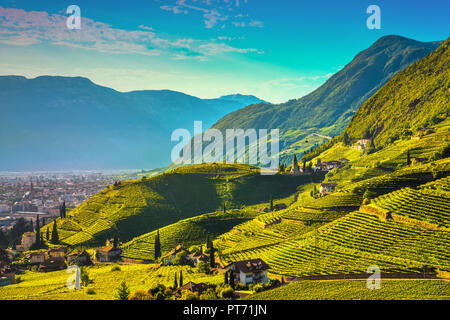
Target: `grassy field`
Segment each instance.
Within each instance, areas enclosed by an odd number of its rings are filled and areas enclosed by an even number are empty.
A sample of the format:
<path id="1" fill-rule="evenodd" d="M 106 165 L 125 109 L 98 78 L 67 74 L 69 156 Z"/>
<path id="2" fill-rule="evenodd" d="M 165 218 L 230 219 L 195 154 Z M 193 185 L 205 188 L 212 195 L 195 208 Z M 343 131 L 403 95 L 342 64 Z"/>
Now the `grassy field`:
<path id="1" fill-rule="evenodd" d="M 212 284 L 218 284 L 223 282 L 223 275 L 208 275 L 201 273 L 197 273 L 196 269 L 185 266 L 167 266 L 156 269 L 152 269 L 150 265 L 146 264 L 125 265 L 123 264 L 119 265 L 121 271 L 112 271 L 113 266 L 119 266 L 116 264 L 98 264 L 87 268 L 92 283 L 86 287 L 94 290 L 96 294 L 88 294 L 85 287 L 79 290 L 71 290 L 66 287 L 67 280 L 70 275 L 66 270 L 58 271 L 50 273 L 41 273 L 28 271 L 19 276 L 23 282 L 12 285 L 0 287 L 0 300 L 21 300 L 23 299 L 32 300 L 107 300 L 114 299 L 114 290 L 122 281 L 126 282 L 132 292 L 140 289 L 147 290 L 153 288 L 158 284 L 162 284 L 168 287 L 173 285 L 175 272 L 183 271 L 184 284 L 190 281 L 199 282 L 204 282 Z"/>
<path id="2" fill-rule="evenodd" d="M 276 199 L 288 197 L 297 191 L 297 187 L 309 181 L 309 179 L 281 175 L 271 176 L 264 176 L 259 174 L 259 169 L 246 165 L 221 165 L 196 165 L 178 168 L 170 172 L 145 179 L 121 182 L 117 185 L 110 186 L 68 213 L 66 219 L 57 219 L 59 239 L 64 244 L 71 246 L 87 245 L 91 246 L 102 245 L 108 237 L 118 236 L 121 241 L 127 242 L 138 236 L 148 233 L 181 220 L 201 215 L 210 212 L 221 211 L 224 205 L 229 209 L 238 209 L 269 201 L 271 195 Z M 47 226 L 41 229 L 45 233 Z"/>
<path id="3" fill-rule="evenodd" d="M 433 300 L 450 299 L 450 282 L 442 280 L 414 279 L 401 280 L 387 279 L 385 280 L 381 279 L 381 288 L 371 290 L 367 288 L 366 280 L 330 280 L 326 281 L 320 280 L 307 280 L 299 281 L 271 290 L 249 296 L 247 299 L 252 300 Z"/>

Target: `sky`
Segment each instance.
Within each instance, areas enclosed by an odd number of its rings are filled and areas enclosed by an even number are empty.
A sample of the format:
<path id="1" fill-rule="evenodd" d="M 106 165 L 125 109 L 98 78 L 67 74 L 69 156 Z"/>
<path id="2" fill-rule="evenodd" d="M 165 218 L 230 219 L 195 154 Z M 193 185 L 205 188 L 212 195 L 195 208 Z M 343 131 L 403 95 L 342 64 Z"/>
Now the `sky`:
<path id="1" fill-rule="evenodd" d="M 179 91 L 202 98 L 213 98 L 228 94 L 251 94 L 270 102 L 277 103 L 304 96 L 325 82 L 329 77 L 351 61 L 357 53 L 367 48 L 381 36 L 395 34 L 421 41 L 435 41 L 449 38 L 450 22 L 450 2 L 442 0 L 410 1 L 291 0 L 148 0 L 142 1 L 66 0 L 0 0 L 0 75 L 21 75 L 31 78 L 41 75 L 84 76 L 99 84 L 121 91 L 152 89 L 167 89 Z M 66 11 L 70 5 L 78 5 L 81 15 L 81 29 L 68 30 L 66 22 L 69 16 Z M 366 12 L 369 5 L 378 5 L 381 13 L 381 29 L 369 29 L 365 23 L 371 14 Z"/>

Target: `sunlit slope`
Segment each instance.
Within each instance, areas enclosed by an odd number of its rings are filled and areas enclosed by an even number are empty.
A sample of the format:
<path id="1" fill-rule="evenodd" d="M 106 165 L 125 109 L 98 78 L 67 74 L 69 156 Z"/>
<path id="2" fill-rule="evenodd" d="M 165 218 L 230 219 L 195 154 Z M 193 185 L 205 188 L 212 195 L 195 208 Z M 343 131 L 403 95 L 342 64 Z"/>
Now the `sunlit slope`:
<path id="1" fill-rule="evenodd" d="M 66 219 L 57 219 L 59 237 L 61 242 L 68 245 L 95 245 L 102 244 L 107 237 L 117 236 L 124 242 L 136 237 L 184 219 L 223 209 L 224 204 L 229 209 L 268 201 L 271 193 L 274 198 L 283 198 L 294 193 L 297 186 L 303 183 L 303 179 L 283 176 L 261 176 L 257 168 L 245 165 L 222 165 L 198 165 L 180 168 L 168 173 L 145 179 L 123 182 L 118 185 L 112 185 L 99 193 L 69 213 Z"/>
<path id="2" fill-rule="evenodd" d="M 367 280 L 359 280 L 305 281 L 298 281 L 282 287 L 266 291 L 249 296 L 248 299 L 253 300 L 405 300 L 450 300 L 450 282 L 442 280 L 418 279 L 382 280 L 380 290 L 371 290 L 367 289 Z"/>
<path id="3" fill-rule="evenodd" d="M 405 272 L 420 272 L 424 266 L 432 266 L 443 271 L 450 271 L 450 208 L 449 179 L 444 177 L 431 182 L 436 177 L 449 175 L 449 160 L 442 160 L 428 166 L 424 165 L 412 169 L 407 168 L 395 174 L 391 174 L 351 185 L 340 192 L 317 199 L 300 198 L 298 206 L 272 215 L 272 220 L 279 219 L 279 223 L 257 228 L 258 221 L 262 216 L 235 228 L 217 239 L 215 244 L 222 249 L 223 260 L 228 261 L 247 258 L 263 258 L 271 267 L 271 273 L 288 276 L 296 276 L 358 273 L 365 272 L 369 265 L 378 265 L 384 273 Z M 364 189 L 380 190 L 383 195 L 351 212 L 349 204 L 358 205 L 362 199 L 357 196 L 365 193 Z M 270 236 L 280 227 L 286 232 L 281 236 L 276 237 Z M 405 182 L 409 185 L 418 185 L 416 188 L 404 187 Z M 339 201 L 344 204 L 336 212 Z M 332 221 L 326 223 L 316 217 Z M 422 179 L 423 185 L 417 184 Z M 288 219 L 288 214 L 295 218 Z"/>

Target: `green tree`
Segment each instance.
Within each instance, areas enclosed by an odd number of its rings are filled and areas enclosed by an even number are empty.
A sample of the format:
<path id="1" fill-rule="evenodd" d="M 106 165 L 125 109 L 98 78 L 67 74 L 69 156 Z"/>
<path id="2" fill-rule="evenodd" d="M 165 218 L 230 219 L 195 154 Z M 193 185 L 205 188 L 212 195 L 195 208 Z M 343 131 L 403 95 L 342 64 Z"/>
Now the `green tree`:
<path id="1" fill-rule="evenodd" d="M 87 287 L 90 282 L 89 274 L 88 273 L 86 268 L 85 267 L 81 267 L 80 270 L 80 278 L 82 286 Z"/>
<path id="2" fill-rule="evenodd" d="M 271 193 L 270 196 L 270 212 L 272 212 L 274 208 L 272 207 L 274 207 L 273 204 L 273 198 Z"/>
<path id="3" fill-rule="evenodd" d="M 224 283 L 225 285 L 229 284 L 228 273 L 228 271 L 224 273 Z"/>
<path id="4" fill-rule="evenodd" d="M 2 248 L 0 248 L 0 261 L 4 262 L 9 263 L 9 258 L 7 252 Z"/>
<path id="5" fill-rule="evenodd" d="M 350 144 L 350 140 L 347 132 L 344 132 L 343 135 L 342 140 L 343 138 L 343 143 L 345 146 L 349 146 Z"/>
<path id="6" fill-rule="evenodd" d="M 116 300 L 128 300 L 130 293 L 129 287 L 127 285 L 125 281 L 124 281 L 116 288 L 114 298 L 115 296 Z"/>
<path id="7" fill-rule="evenodd" d="M 156 260 L 160 258 L 161 256 L 161 248 L 160 239 L 159 230 L 157 230 L 157 235 L 155 236 L 154 253 L 154 259 Z"/>
<path id="8" fill-rule="evenodd" d="M 411 164 L 410 152 L 408 149 L 407 154 L 407 166 L 410 166 Z"/>
<path id="9" fill-rule="evenodd" d="M 8 239 L 7 238 L 3 232 L 1 228 L 0 231 L 0 248 L 7 248 L 7 247 L 9 243 Z"/>
<path id="10" fill-rule="evenodd" d="M 53 224 L 53 227 L 51 237 L 51 243 L 53 244 L 57 244 L 59 242 L 59 238 L 57 228 L 57 226 L 56 219 Z"/>
<path id="11" fill-rule="evenodd" d="M 210 273 L 210 269 L 208 265 L 208 264 L 203 261 L 199 261 L 201 262 L 198 262 L 197 267 L 198 271 L 202 273 L 208 274 Z"/>
<path id="12" fill-rule="evenodd" d="M 215 268 L 215 247 L 214 249 L 213 245 L 211 241 L 211 246 L 209 252 L 210 267 L 213 268 Z"/>
<path id="13" fill-rule="evenodd" d="M 50 240 L 50 236 L 49 227 L 47 227 L 46 230 L 46 240 L 49 241 Z"/>
<path id="14" fill-rule="evenodd" d="M 180 271 L 179 286 L 182 287 L 183 285 L 183 272 L 181 269 Z"/>
<path id="15" fill-rule="evenodd" d="M 229 284 L 232 289 L 234 289 L 235 285 L 235 279 L 234 272 L 231 268 L 229 274 Z"/>
<path id="16" fill-rule="evenodd" d="M 177 289 L 178 287 L 177 277 L 177 273 L 175 271 L 174 284 L 173 289 Z"/>
<path id="17" fill-rule="evenodd" d="M 36 227 L 35 232 L 36 230 L 35 238 L 35 246 L 36 248 L 40 248 L 41 246 L 41 239 L 40 228 L 40 224 L 39 215 L 37 215 L 36 223 Z"/>
<path id="18" fill-rule="evenodd" d="M 60 218 L 62 219 L 66 217 L 66 206 L 65 201 L 64 201 L 60 208 Z"/>
<path id="19" fill-rule="evenodd" d="M 184 265 L 188 263 L 187 256 L 188 256 L 188 252 L 183 250 L 183 251 L 178 252 L 172 262 L 175 265 Z"/>

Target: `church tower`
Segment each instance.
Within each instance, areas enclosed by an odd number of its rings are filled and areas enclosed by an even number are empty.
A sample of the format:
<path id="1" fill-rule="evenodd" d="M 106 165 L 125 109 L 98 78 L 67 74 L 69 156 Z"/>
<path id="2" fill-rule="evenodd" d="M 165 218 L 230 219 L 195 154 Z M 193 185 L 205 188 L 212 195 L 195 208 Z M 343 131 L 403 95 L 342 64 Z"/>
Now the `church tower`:
<path id="1" fill-rule="evenodd" d="M 292 175 L 300 175 L 300 170 L 297 159 L 296 155 L 294 155 L 293 163 L 290 173 Z"/>

